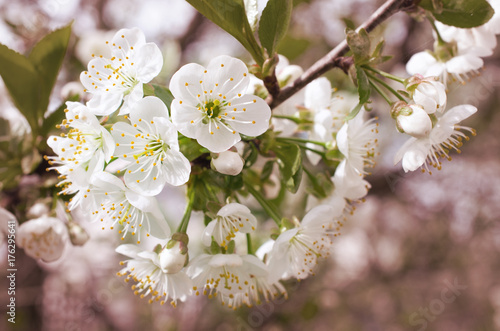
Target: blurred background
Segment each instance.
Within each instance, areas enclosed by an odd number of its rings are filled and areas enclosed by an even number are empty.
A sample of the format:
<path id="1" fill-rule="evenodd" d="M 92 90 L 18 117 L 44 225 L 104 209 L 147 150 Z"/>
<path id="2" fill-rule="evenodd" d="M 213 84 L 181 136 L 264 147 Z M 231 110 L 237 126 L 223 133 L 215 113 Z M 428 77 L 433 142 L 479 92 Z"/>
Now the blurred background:
<path id="1" fill-rule="evenodd" d="M 83 247 L 67 246 L 62 258 L 51 264 L 34 261 L 17 248 L 16 325 L 7 322 L 5 307 L 8 300 L 6 274 L 7 251 L 5 242 L 0 245 L 0 330 L 169 330 L 374 330 L 500 330 L 500 129 L 499 103 L 500 75 L 499 51 L 485 60 L 485 69 L 464 86 L 457 84 L 450 87 L 449 106 L 466 103 L 474 104 L 480 110 L 465 125 L 476 128 L 478 135 L 464 145 L 462 155 L 452 155 L 453 161 L 444 163 L 442 170 L 429 175 L 420 173 L 405 174 L 399 165 L 393 166 L 393 156 L 406 138 L 397 133 L 387 105 L 374 99 L 374 112 L 380 119 L 379 143 L 381 156 L 368 180 L 373 186 L 365 202 L 360 203 L 335 242 L 331 256 L 320 265 L 317 274 L 304 281 L 286 283 L 290 299 L 233 311 L 205 298 L 192 298 L 175 308 L 148 303 L 133 295 L 127 284 L 117 276 L 120 258 L 114 251 L 119 239 L 83 219 L 79 220 L 92 237 Z M 24 54 L 47 33 L 74 20 L 70 46 L 51 99 L 51 109 L 57 108 L 70 88 L 79 89 L 77 82 L 92 53 L 106 53 L 105 44 L 119 28 L 139 27 L 145 32 L 147 40 L 157 43 L 163 51 L 165 64 L 157 83 L 167 85 L 169 77 L 182 65 L 189 62 L 208 63 L 215 55 L 226 54 L 250 60 L 242 47 L 232 37 L 198 14 L 184 0 L 66 0 L 14 1 L 0 0 L 0 43 Z M 384 0 L 297 0 L 289 32 L 279 50 L 294 64 L 307 68 L 343 39 L 345 26 L 359 26 Z M 371 34 L 374 40 L 383 37 L 387 42 L 385 53 L 395 57 L 383 66 L 386 71 L 405 76 L 404 65 L 413 53 L 432 47 L 433 39 L 428 22 L 419 23 L 400 12 Z M 10 121 L 13 136 L 25 130 L 25 123 L 9 99 L 7 91 L 0 79 L 0 116 Z M 0 207 L 11 209 L 14 196 L 29 197 L 37 183 L 37 178 L 24 175 L 13 188 L 0 192 Z M 161 196 L 166 214 L 172 220 L 180 220 L 185 202 L 182 190 L 166 189 Z M 327 77 L 340 89 L 355 89 L 340 70 L 328 73 Z M 189 231 L 200 232 L 194 219 Z"/>

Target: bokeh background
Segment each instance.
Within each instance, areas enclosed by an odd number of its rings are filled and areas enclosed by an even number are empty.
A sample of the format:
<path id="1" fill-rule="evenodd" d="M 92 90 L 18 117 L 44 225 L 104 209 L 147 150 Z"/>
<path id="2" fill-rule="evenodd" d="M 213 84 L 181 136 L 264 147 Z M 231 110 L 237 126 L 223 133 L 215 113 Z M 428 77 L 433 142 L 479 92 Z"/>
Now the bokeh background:
<path id="1" fill-rule="evenodd" d="M 464 86 L 457 84 L 450 87 L 449 106 L 465 103 L 474 104 L 480 110 L 465 124 L 477 129 L 478 135 L 465 144 L 461 155 L 453 154 L 453 160 L 431 175 L 419 173 L 405 174 L 400 165 L 394 166 L 391 159 L 406 138 L 396 132 L 387 105 L 375 99 L 373 110 L 380 118 L 380 157 L 368 180 L 373 186 L 365 202 L 360 203 L 335 242 L 331 256 L 319 267 L 316 275 L 304 281 L 286 283 L 290 298 L 251 308 L 243 308 L 234 312 L 204 298 L 193 298 L 176 308 L 151 304 L 135 296 L 126 283 L 117 276 L 120 258 L 114 251 L 119 239 L 84 219 L 78 219 L 91 235 L 91 240 L 82 247 L 68 246 L 61 260 L 48 264 L 35 261 L 18 249 L 15 257 L 18 267 L 16 292 L 17 312 L 15 330 L 270 330 L 385 330 L 500 330 L 500 118 L 499 111 L 500 70 L 499 51 L 485 60 L 485 69 Z M 51 109 L 56 109 L 67 92 L 69 82 L 77 82 L 91 55 L 105 52 L 105 42 L 120 28 L 137 26 L 164 51 L 165 66 L 156 83 L 167 84 L 169 78 L 183 63 L 194 62 L 205 64 L 216 55 L 227 54 L 249 60 L 248 56 L 233 38 L 198 14 L 184 0 L 64 0 L 16 1 L 0 0 L 0 42 L 24 54 L 45 34 L 74 20 L 70 47 L 51 100 Z M 288 57 L 291 62 L 307 68 L 343 39 L 346 25 L 360 25 L 384 1 L 370 0 L 298 0 L 295 5 L 290 31 L 280 47 L 280 53 Z M 433 39 L 428 22 L 417 22 L 404 13 L 398 13 L 371 34 L 374 39 L 382 37 L 387 41 L 386 53 L 395 57 L 383 67 L 387 71 L 405 76 L 404 65 L 413 53 L 432 47 Z M 161 197 L 166 214 L 173 223 L 181 218 L 184 203 L 183 192 L 167 188 Z M 0 331 L 12 328 L 6 317 L 6 244 L 0 246 Z M 0 80 L 0 116 L 9 120 L 20 133 L 24 124 Z M 327 75 L 338 88 L 353 90 L 352 83 L 338 70 Z M 15 192 L 21 196 L 29 195 L 37 178 L 22 178 Z M 0 206 L 10 209 L 12 191 L 0 192 Z M 190 231 L 201 231 L 195 220 L 190 225 Z"/>

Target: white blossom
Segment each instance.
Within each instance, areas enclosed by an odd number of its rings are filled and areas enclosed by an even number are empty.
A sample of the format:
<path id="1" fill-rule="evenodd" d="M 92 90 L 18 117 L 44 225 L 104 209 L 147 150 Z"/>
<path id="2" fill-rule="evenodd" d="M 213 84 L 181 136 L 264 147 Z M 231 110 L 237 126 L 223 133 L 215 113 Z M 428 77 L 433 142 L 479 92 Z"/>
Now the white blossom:
<path id="1" fill-rule="evenodd" d="M 285 294 L 284 287 L 276 281 L 268 281 L 268 273 L 266 265 L 254 255 L 220 254 L 213 255 L 203 254 L 194 259 L 188 267 L 188 273 L 193 280 L 193 292 L 196 296 L 201 294 L 206 295 L 210 298 L 219 297 L 222 304 L 235 309 L 243 304 L 251 305 L 255 303 L 260 303 L 262 298 L 267 301 L 274 295 Z"/>
<path id="2" fill-rule="evenodd" d="M 375 123 L 375 117 L 365 122 L 363 118 L 365 113 L 362 109 L 355 117 L 344 124 L 340 129 L 336 137 L 338 148 L 345 158 L 347 162 L 347 166 L 353 168 L 357 172 L 362 175 L 366 174 L 365 167 L 373 167 L 375 163 L 374 158 L 376 155 L 376 147 L 378 143 L 376 136 L 378 133 L 378 123 Z"/>
<path id="3" fill-rule="evenodd" d="M 437 111 L 442 111 L 445 109 L 447 100 L 446 87 L 440 82 L 436 80 L 436 77 L 424 77 L 418 74 L 409 79 L 411 80 L 407 89 L 413 92 L 413 99 L 415 103 L 421 106 L 427 113 L 431 114 Z"/>
<path id="4" fill-rule="evenodd" d="M 143 84 L 149 82 L 160 73 L 163 63 L 163 57 L 157 45 L 153 43 L 146 43 L 144 33 L 137 28 L 119 30 L 108 44 L 111 49 L 111 55 L 109 59 L 101 55 L 96 57 L 89 62 L 87 71 L 81 73 L 80 79 L 87 92 L 93 95 L 87 104 L 88 108 L 96 115 L 108 115 L 114 112 L 121 106 L 119 114 L 129 114 L 132 105 L 143 98 Z"/>
<path id="5" fill-rule="evenodd" d="M 52 262 L 60 258 L 65 248 L 67 233 L 66 227 L 63 222 L 56 218 L 47 216 L 42 216 L 42 217 L 24 222 L 17 228 L 17 245 L 22 248 L 23 248 L 26 254 L 36 259 L 41 259 L 45 262 Z"/>
<path id="6" fill-rule="evenodd" d="M 266 102 L 257 96 L 245 94 L 249 82 L 248 69 L 242 61 L 228 56 L 219 56 L 211 61 L 206 69 L 200 65 L 192 63 L 184 66 L 175 73 L 170 82 L 170 89 L 175 98 L 171 107 L 172 120 L 176 127 L 184 136 L 196 139 L 199 144 L 213 152 L 217 153 L 225 151 L 241 140 L 240 134 L 251 136 L 259 136 L 268 129 L 271 112 Z"/>
<path id="7" fill-rule="evenodd" d="M 159 301 L 163 305 L 166 301 L 171 300 L 171 304 L 175 307 L 178 300 L 185 301 L 191 290 L 191 280 L 182 269 L 175 268 L 175 271 L 168 268 L 162 268 L 159 255 L 155 252 L 143 251 L 138 247 L 134 245 L 126 244 L 128 245 L 121 245 L 116 248 L 116 252 L 129 257 L 130 259 L 120 263 L 125 266 L 117 275 L 122 276 L 128 275 L 124 281 L 129 282 L 131 278 L 136 284 L 132 286 L 134 293 L 142 298 L 151 295 L 149 302 Z"/>
<path id="8" fill-rule="evenodd" d="M 228 244 L 234 237 L 237 232 L 246 233 L 250 233 L 254 231 L 257 225 L 257 219 L 252 215 L 250 210 L 244 205 L 237 203 L 230 203 L 221 208 L 217 213 L 217 217 L 208 224 L 203 234 L 203 242 L 206 246 L 210 246 L 212 238 L 220 245 L 226 248 Z"/>
<path id="9" fill-rule="evenodd" d="M 138 241 L 140 241 L 141 230 L 146 231 L 147 236 L 152 235 L 161 239 L 165 238 L 170 234 L 170 230 L 155 198 L 142 195 L 126 187 L 120 179 L 113 175 L 106 172 L 102 172 L 95 175 L 92 181 L 92 187 L 88 190 L 89 207 L 92 211 L 93 219 L 109 225 L 111 230 L 118 225 L 122 228 L 118 231 L 122 236 L 122 241 L 129 231 L 133 235 L 138 234 Z M 103 225 L 102 230 L 106 229 Z"/>
<path id="10" fill-rule="evenodd" d="M 168 111 L 165 105 L 158 97 L 144 97 L 133 106 L 133 110 L 130 114 L 130 124 L 123 122 L 116 123 L 111 130 L 116 143 L 115 155 L 119 158 L 130 162 L 125 171 L 124 178 L 126 185 L 132 189 L 145 195 L 154 196 L 161 192 L 166 183 L 176 186 L 184 184 L 188 181 L 191 169 L 191 165 L 185 156 L 179 151 L 178 134 L 175 128 L 168 118 Z"/>
<path id="11" fill-rule="evenodd" d="M 304 279 L 314 272 L 313 270 L 319 258 L 328 256 L 331 243 L 330 233 L 334 225 L 334 219 L 338 211 L 334 210 L 332 206 L 325 205 L 321 205 L 314 208 L 307 213 L 298 227 L 286 231 L 280 234 L 276 240 L 270 253 L 267 263 L 270 274 L 269 278 L 271 282 L 281 279 L 286 279 L 293 277 L 300 279 Z"/>
<path id="12" fill-rule="evenodd" d="M 461 130 L 468 131 L 475 136 L 475 131 L 471 128 L 459 125 L 458 123 L 472 115 L 477 111 L 476 107 L 469 105 L 459 105 L 448 110 L 438 118 L 436 123 L 429 135 L 420 138 L 412 137 L 402 146 L 395 156 L 394 161 L 395 164 L 402 160 L 402 165 L 405 172 L 413 171 L 421 167 L 423 171 L 427 170 L 429 173 L 433 173 L 429 169 L 429 165 L 441 170 L 441 162 L 438 158 L 444 158 L 451 160 L 449 153 L 452 150 L 460 151 L 459 149 L 462 145 L 462 139 L 468 140 L 469 138 Z"/>

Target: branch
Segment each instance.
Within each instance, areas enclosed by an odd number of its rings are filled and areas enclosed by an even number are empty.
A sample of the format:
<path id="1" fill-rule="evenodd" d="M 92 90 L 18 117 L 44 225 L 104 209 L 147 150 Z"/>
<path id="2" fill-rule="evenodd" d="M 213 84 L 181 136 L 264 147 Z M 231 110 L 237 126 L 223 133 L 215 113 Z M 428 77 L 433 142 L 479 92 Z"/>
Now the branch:
<path id="1" fill-rule="evenodd" d="M 274 98 L 270 104 L 271 108 L 275 108 L 309 83 L 334 67 L 338 67 L 345 71 L 349 68 L 350 64 L 352 64 L 352 60 L 349 61 L 343 56 L 350 50 L 345 39 L 340 43 L 334 49 L 314 64 L 288 87 L 283 88 L 279 94 Z M 388 0 L 364 23 L 356 30 L 358 31 L 363 28 L 368 32 L 370 32 L 384 21 L 395 13 L 403 10 L 407 10 L 412 8 L 418 0 Z"/>

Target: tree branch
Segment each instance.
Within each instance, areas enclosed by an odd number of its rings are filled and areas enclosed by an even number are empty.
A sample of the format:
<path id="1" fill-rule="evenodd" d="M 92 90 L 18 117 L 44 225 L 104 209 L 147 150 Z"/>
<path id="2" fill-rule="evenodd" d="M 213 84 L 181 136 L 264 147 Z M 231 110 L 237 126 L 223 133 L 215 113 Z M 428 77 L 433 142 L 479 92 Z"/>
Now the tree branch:
<path id="1" fill-rule="evenodd" d="M 353 61 L 347 61 L 343 56 L 350 50 L 345 39 L 326 55 L 315 63 L 305 72 L 289 86 L 285 87 L 281 91 L 270 103 L 271 108 L 275 108 L 309 83 L 334 67 L 338 67 L 346 72 Z M 409 10 L 420 0 L 388 0 L 364 23 L 356 30 L 358 31 L 363 28 L 368 32 L 370 32 L 384 21 L 395 13 L 404 10 Z"/>

